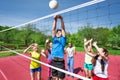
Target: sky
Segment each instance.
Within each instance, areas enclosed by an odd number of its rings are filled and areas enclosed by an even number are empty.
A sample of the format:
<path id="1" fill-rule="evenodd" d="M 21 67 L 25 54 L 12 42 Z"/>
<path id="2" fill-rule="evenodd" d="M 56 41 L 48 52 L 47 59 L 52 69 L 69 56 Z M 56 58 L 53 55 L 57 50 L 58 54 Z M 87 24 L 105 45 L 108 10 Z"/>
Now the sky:
<path id="1" fill-rule="evenodd" d="M 22 24 L 38 18 L 54 13 L 71 7 L 87 2 L 92 0 L 57 0 L 59 4 L 59 5 L 58 9 L 54 10 L 53 10 L 49 8 L 49 4 L 50 0 L 0 0 L 0 25 L 3 26 L 7 25 L 8 26 L 14 26 Z M 120 18 L 117 17 L 120 16 L 120 9 L 119 11 L 120 6 L 119 5 L 115 6 L 115 4 L 120 3 L 120 1 L 118 0 L 105 0 L 107 1 L 101 4 L 104 8 L 104 4 L 105 5 L 110 8 L 110 13 L 109 12 L 108 8 L 105 8 L 101 9 L 97 12 L 97 9 L 92 11 L 91 13 L 89 10 L 89 14 L 88 12 L 87 16 L 91 16 L 96 15 L 95 11 L 96 12 L 98 13 L 97 16 L 101 16 L 105 14 L 105 13 L 107 14 L 111 14 L 111 15 L 110 16 L 106 16 L 107 17 L 106 20 L 104 16 L 104 19 L 102 19 L 102 18 L 97 21 L 105 22 L 104 20 L 108 21 L 108 17 L 110 18 L 109 21 L 110 23 L 110 19 L 112 24 L 114 22 L 112 21 L 119 20 L 115 22 L 120 22 Z M 86 18 L 86 14 L 86 13 L 81 16 L 81 15 L 79 16 Z M 110 5 L 115 2 L 114 7 Z M 93 6 L 89 6 L 87 9 L 91 8 Z M 117 16 L 113 15 L 112 14 L 112 13 L 115 13 L 116 15 Z M 95 23 L 95 20 L 94 21 Z"/>
<path id="2" fill-rule="evenodd" d="M 1 4 L 0 11 L 0 25 L 4 26 L 5 25 L 11 26 L 16 25 L 18 25 L 32 20 L 38 18 L 51 14 L 64 9 L 80 4 L 86 2 L 91 0 L 68 0 L 70 1 L 66 0 L 56 0 L 59 2 L 59 6 L 58 9 L 54 10 L 53 10 L 49 8 L 49 4 L 50 0 L 0 0 L 0 6 Z"/>

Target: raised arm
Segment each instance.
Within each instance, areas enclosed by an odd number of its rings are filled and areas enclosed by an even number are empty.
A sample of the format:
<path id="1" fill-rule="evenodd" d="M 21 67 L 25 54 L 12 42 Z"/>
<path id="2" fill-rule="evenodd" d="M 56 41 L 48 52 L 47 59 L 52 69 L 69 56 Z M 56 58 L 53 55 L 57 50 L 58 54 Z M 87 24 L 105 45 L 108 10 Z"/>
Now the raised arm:
<path id="1" fill-rule="evenodd" d="M 97 49 L 98 53 L 101 53 L 101 51 L 97 44 L 97 42 L 93 42 L 93 46 Z"/>
<path id="2" fill-rule="evenodd" d="M 46 39 L 45 45 L 46 49 L 46 50 L 50 49 L 50 43 L 49 39 Z"/>
<path id="3" fill-rule="evenodd" d="M 92 40 L 91 38 L 89 43 L 91 50 L 92 48 L 92 43 L 93 39 Z"/>
<path id="4" fill-rule="evenodd" d="M 99 48 L 96 41 L 95 43 L 94 41 L 93 45 L 97 50 L 99 54 L 97 55 L 101 55 L 103 59 L 107 61 L 108 59 L 108 51 L 105 49 L 103 52 L 103 48 Z M 106 56 L 105 54 L 106 52 Z"/>
<path id="5" fill-rule="evenodd" d="M 61 25 L 62 35 L 63 36 L 65 37 L 66 33 L 65 28 L 64 21 L 62 16 L 58 15 L 58 17 L 61 21 Z"/>
<path id="6" fill-rule="evenodd" d="M 104 55 L 104 53 L 99 54 L 101 55 L 104 60 L 108 61 L 108 55 Z"/>
<path id="7" fill-rule="evenodd" d="M 58 15 L 54 16 L 54 20 L 52 28 L 52 37 L 54 37 L 56 33 L 57 20 L 57 16 Z"/>
<path id="8" fill-rule="evenodd" d="M 84 47 L 86 54 L 90 55 L 92 57 L 96 56 L 93 54 L 94 53 L 92 49 L 92 39 L 88 40 L 88 42 L 85 38 L 84 40 Z M 90 51 L 88 51 L 87 46 L 89 46 Z"/>
<path id="9" fill-rule="evenodd" d="M 91 47 L 89 48 L 92 48 L 91 41 L 92 43 L 92 39 L 91 39 L 87 41 L 86 37 L 84 40 L 84 48 L 86 52 L 88 52 L 87 47 L 87 45 L 90 44 L 89 46 Z"/>
<path id="10" fill-rule="evenodd" d="M 23 51 L 23 53 L 27 53 L 27 51 L 31 48 L 33 48 L 31 47 L 35 44 L 31 44 L 30 46 Z"/>
<path id="11" fill-rule="evenodd" d="M 42 56 L 47 57 L 45 58 L 49 57 L 47 56 L 44 49 L 41 49 L 41 52 Z"/>

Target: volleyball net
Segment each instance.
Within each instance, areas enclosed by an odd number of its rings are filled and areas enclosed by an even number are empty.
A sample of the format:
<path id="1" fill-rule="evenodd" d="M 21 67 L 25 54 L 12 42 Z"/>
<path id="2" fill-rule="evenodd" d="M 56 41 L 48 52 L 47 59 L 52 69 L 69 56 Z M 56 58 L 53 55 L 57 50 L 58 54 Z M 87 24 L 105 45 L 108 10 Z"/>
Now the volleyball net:
<path id="1" fill-rule="evenodd" d="M 38 43 L 40 46 L 40 48 L 45 48 L 45 40 L 49 38 L 50 39 L 51 39 L 51 35 L 53 22 L 53 16 L 57 15 L 61 15 L 62 16 L 64 20 L 65 28 L 67 35 L 67 42 L 72 42 L 75 46 L 79 44 L 79 43 L 82 44 L 82 41 L 84 37 L 91 38 L 95 38 L 93 39 L 98 40 L 103 44 L 104 43 L 108 45 L 106 46 L 110 46 L 114 44 L 114 42 L 113 44 L 114 39 L 108 38 L 108 37 L 113 36 L 110 33 L 110 29 L 111 31 L 114 27 L 118 27 L 120 22 L 120 12 L 118 9 L 120 8 L 119 3 L 120 5 L 120 1 L 116 0 L 94 0 L 87 2 L 70 8 L 56 12 L 52 14 L 27 22 L 13 27 L 4 27 L 0 29 L 0 40 L 1 48 L 0 46 L 1 51 L 7 50 L 14 53 L 24 57 L 30 60 L 33 60 L 41 64 L 52 68 L 70 75 L 76 77 L 80 79 L 86 80 L 88 79 L 84 77 L 77 74 L 71 73 L 65 70 L 60 69 L 43 62 L 39 61 L 38 61 L 20 53 L 23 51 L 19 52 L 14 50 L 24 49 L 28 46 L 33 43 Z M 59 20 L 58 19 L 57 28 L 58 29 L 62 28 L 61 27 L 61 24 Z M 101 37 L 101 39 L 99 39 L 99 36 L 104 36 L 102 35 L 106 36 L 106 37 Z M 101 35 L 97 35 L 100 33 L 101 33 Z M 119 31 L 118 33 L 115 34 L 119 34 Z M 109 36 L 107 37 L 107 36 L 108 34 Z M 117 42 L 116 44 L 118 44 Z M 106 32 L 108 33 L 105 33 Z M 104 42 L 101 42 L 102 41 Z"/>

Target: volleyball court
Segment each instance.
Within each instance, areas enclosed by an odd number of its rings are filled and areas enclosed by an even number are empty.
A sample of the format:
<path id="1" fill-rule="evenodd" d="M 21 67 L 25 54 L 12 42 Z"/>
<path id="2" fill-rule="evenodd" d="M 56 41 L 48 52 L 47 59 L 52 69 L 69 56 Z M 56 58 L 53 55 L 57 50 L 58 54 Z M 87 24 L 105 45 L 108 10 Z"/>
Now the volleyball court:
<path id="1" fill-rule="evenodd" d="M 106 1 L 102 0 L 93 0 L 95 1 L 91 1 L 72 7 L 55 13 L 36 19 L 31 21 L 23 24 L 18 25 L 14 27 L 6 29 L 0 31 L 3 35 L 8 34 L 17 30 L 14 34 L 9 37 L 11 37 L 15 34 L 16 36 L 20 36 L 18 37 L 21 38 L 20 43 L 16 43 L 15 40 L 17 40 L 12 38 L 11 44 L 12 43 L 17 44 L 21 44 L 25 42 L 21 40 L 23 39 L 24 41 L 28 34 L 30 36 L 32 36 L 33 37 L 28 37 L 29 40 L 26 43 L 26 45 L 30 44 L 35 43 L 37 42 L 40 46 L 40 47 L 44 48 L 45 40 L 48 38 L 52 39 L 51 38 L 51 32 L 53 21 L 53 16 L 56 15 L 61 15 L 64 19 L 66 32 L 70 34 L 78 33 L 77 32 L 77 31 L 82 29 L 85 25 L 86 26 L 92 25 L 95 28 L 102 27 L 111 28 L 115 26 L 120 22 L 120 18 L 114 16 L 120 16 L 120 12 L 118 11 L 111 12 L 114 10 L 120 2 L 119 1 L 107 0 Z M 41 61 L 38 61 L 34 59 L 30 58 L 31 57 L 27 54 L 20 54 L 23 52 L 18 52 L 14 50 L 16 49 L 11 50 L 3 45 L 2 46 L 4 49 L 13 53 L 18 54 L 18 55 L 4 58 L 0 58 L 0 80 L 30 80 L 30 75 L 29 68 L 30 60 L 33 60 L 41 64 L 42 68 L 42 75 L 41 80 L 47 80 L 48 71 L 48 67 L 58 70 L 65 73 L 66 75 L 65 79 L 63 80 L 72 80 L 72 77 L 68 76 L 70 77 L 67 76 L 68 74 L 72 76 L 74 76 L 74 80 L 86 80 L 88 79 L 84 77 L 83 63 L 84 65 L 84 52 L 80 51 L 75 55 L 74 73 L 68 72 L 67 69 L 66 53 L 64 58 L 65 60 L 66 70 L 62 70 L 53 66 L 47 64 L 47 60 L 45 57 L 41 57 Z M 114 56 L 110 55 L 109 68 L 108 67 L 109 76 L 110 80 L 119 80 L 120 76 L 118 72 L 119 72 L 120 68 L 120 63 L 119 61 L 120 57 L 118 56 Z M 60 20 L 58 23 L 58 28 L 60 28 Z M 20 33 L 20 34 L 17 35 L 17 33 Z M 23 33 L 24 31 L 24 34 L 21 34 Z M 104 12 L 101 11 L 103 10 Z"/>

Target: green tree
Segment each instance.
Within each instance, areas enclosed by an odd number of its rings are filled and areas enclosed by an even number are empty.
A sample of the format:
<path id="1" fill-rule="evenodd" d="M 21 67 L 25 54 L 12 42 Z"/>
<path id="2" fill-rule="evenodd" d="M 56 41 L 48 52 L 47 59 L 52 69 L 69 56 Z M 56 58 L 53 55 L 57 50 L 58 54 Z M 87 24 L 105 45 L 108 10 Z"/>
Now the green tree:
<path id="1" fill-rule="evenodd" d="M 88 25 L 89 26 L 84 26 L 84 27 L 78 30 L 77 34 L 81 37 L 83 38 L 81 39 L 85 38 L 90 39 L 94 37 L 94 31 L 93 27 Z"/>
<path id="2" fill-rule="evenodd" d="M 23 26 L 19 34 L 21 41 L 23 41 L 26 46 L 30 45 L 29 44 L 30 41 L 31 43 L 31 35 L 34 33 L 35 25 L 31 24 L 26 25 L 24 28 Z"/>
<path id="3" fill-rule="evenodd" d="M 111 36 L 112 38 L 110 40 L 112 45 L 113 46 L 111 47 L 116 46 L 120 47 L 120 25 L 113 27 Z"/>
<path id="4" fill-rule="evenodd" d="M 101 27 L 94 29 L 94 39 L 99 42 L 99 44 L 106 46 L 108 42 L 111 32 L 110 29 L 102 27 Z"/>

